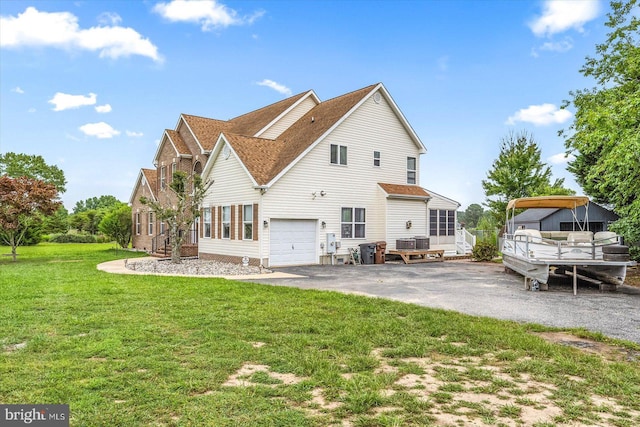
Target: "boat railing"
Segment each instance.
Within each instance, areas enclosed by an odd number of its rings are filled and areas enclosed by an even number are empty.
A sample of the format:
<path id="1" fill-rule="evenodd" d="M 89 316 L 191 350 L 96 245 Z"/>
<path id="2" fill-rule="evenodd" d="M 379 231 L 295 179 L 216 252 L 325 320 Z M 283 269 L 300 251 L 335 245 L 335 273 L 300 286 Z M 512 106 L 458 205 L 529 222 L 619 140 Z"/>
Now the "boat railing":
<path id="1" fill-rule="evenodd" d="M 516 256 L 524 257 L 528 259 L 552 259 L 556 260 L 571 259 L 586 259 L 595 260 L 603 258 L 602 251 L 603 246 L 621 243 L 620 236 L 610 236 L 588 241 L 572 241 L 551 239 L 524 234 L 507 234 L 503 236 L 503 252 L 510 253 Z"/>

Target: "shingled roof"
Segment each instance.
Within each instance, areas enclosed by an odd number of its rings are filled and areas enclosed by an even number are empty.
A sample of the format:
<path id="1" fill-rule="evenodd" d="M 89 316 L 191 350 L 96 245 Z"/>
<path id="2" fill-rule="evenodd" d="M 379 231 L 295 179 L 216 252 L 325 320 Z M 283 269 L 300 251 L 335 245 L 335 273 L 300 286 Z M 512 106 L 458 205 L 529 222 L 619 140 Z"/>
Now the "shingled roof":
<path id="1" fill-rule="evenodd" d="M 167 129 L 165 131 L 179 154 L 191 154 L 188 147 L 180 135 L 177 131 Z"/>
<path id="2" fill-rule="evenodd" d="M 258 185 L 266 185 L 279 175 L 308 149 L 348 115 L 350 111 L 380 84 L 375 84 L 319 103 L 294 123 L 275 139 L 258 138 L 253 136 L 312 91 L 307 91 L 227 121 L 223 121 L 185 114 L 181 116 L 205 151 L 212 150 L 222 134 Z"/>
<path id="3" fill-rule="evenodd" d="M 427 199 L 431 197 L 429 193 L 421 187 L 416 185 L 402 185 L 398 184 L 378 183 L 379 186 L 390 196 L 402 197 L 417 198 Z"/>
<path id="4" fill-rule="evenodd" d="M 182 117 L 200 144 L 203 150 L 208 151 L 212 150 L 219 137 L 220 133 L 224 131 L 230 130 L 231 126 L 229 122 L 186 114 L 182 114 Z"/>
<path id="5" fill-rule="evenodd" d="M 293 96 L 254 111 L 250 112 L 229 120 L 231 127 L 231 131 L 240 135 L 249 136 L 254 136 L 261 130 L 293 105 L 311 91 L 307 91 Z"/>

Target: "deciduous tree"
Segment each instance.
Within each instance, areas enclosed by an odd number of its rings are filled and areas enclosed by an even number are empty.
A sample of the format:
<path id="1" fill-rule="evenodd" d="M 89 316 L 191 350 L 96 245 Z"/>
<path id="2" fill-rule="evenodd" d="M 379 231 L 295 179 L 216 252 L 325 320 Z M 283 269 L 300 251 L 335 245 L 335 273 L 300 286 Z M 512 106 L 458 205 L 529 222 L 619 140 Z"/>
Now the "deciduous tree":
<path id="1" fill-rule="evenodd" d="M 182 246 L 188 236 L 188 231 L 199 216 L 200 205 L 206 193 L 212 182 L 205 183 L 198 174 L 187 175 L 184 171 L 175 171 L 171 182 L 168 187 L 168 191 L 164 191 L 160 193 L 157 200 L 152 200 L 145 197 L 140 198 L 141 203 L 147 205 L 155 213 L 158 220 L 163 221 L 167 224 L 172 253 L 171 259 L 173 263 L 180 263 Z"/>
<path id="2" fill-rule="evenodd" d="M 54 165 L 49 165 L 45 162 L 43 157 L 38 155 L 31 155 L 9 152 L 4 154 L 0 154 L 0 176 L 5 175 L 15 178 L 24 176 L 36 179 L 54 185 L 59 193 L 64 193 L 66 190 L 66 180 L 63 171 Z"/>
<path id="3" fill-rule="evenodd" d="M 76 214 L 87 211 L 91 210 L 110 209 L 115 206 L 118 206 L 121 202 L 115 197 L 111 195 L 103 195 L 99 197 L 92 197 L 85 200 L 76 202 L 76 204 L 73 209 L 73 213 Z"/>
<path id="4" fill-rule="evenodd" d="M 131 240 L 132 234 L 132 214 L 131 207 L 121 202 L 120 204 L 113 207 L 107 212 L 100 222 L 98 227 L 101 232 L 114 240 L 123 248 L 127 248 Z"/>
<path id="5" fill-rule="evenodd" d="M 16 261 L 17 247 L 21 245 L 29 227 L 40 215 L 51 215 L 57 210 L 61 203 L 57 200 L 58 192 L 55 186 L 36 179 L 25 177 L 12 178 L 8 176 L 0 176 L 0 237 L 2 241 L 11 247 L 13 260 Z"/>
<path id="6" fill-rule="evenodd" d="M 585 77 L 592 77 L 597 85 L 593 89 L 570 91 L 570 100 L 565 101 L 563 108 L 573 107 L 575 111 L 573 121 L 570 127 L 559 133 L 566 138 L 566 148 L 575 158 L 568 167 L 586 193 L 598 202 L 611 205 L 621 218 L 613 228 L 625 235 L 628 243 L 640 242 L 640 6 L 637 0 L 611 2 L 611 9 L 606 26 L 611 29 L 605 42 L 596 46 L 596 55 L 588 58 L 580 71 Z M 636 257 L 640 256 L 640 248 L 635 248 Z"/>
<path id="7" fill-rule="evenodd" d="M 572 191 L 563 187 L 564 179 L 557 179 L 551 184 L 551 168 L 541 160 L 541 150 L 531 135 L 524 130 L 518 133 L 510 132 L 507 136 L 502 138 L 499 156 L 494 162 L 491 169 L 487 174 L 487 179 L 481 182 L 487 198 L 485 202 L 499 227 L 504 226 L 506 206 L 509 200 L 516 198 L 555 194 L 573 194 Z"/>
<path id="8" fill-rule="evenodd" d="M 478 223 L 484 212 L 484 210 L 481 205 L 477 204 L 478 203 L 473 203 L 468 206 L 464 213 L 464 219 L 466 228 L 476 228 Z"/>

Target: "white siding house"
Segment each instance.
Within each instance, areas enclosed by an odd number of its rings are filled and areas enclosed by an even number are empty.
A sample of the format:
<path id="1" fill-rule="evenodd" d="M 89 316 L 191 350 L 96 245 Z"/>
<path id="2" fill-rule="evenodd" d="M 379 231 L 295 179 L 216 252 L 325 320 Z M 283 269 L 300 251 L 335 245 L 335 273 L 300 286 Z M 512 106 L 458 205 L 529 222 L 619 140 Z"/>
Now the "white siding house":
<path id="1" fill-rule="evenodd" d="M 380 83 L 321 102 L 312 90 L 225 122 L 183 115 L 181 120 L 191 132 L 194 144 L 183 144 L 202 147 L 200 154 L 208 157 L 201 177 L 212 182 L 202 206 L 198 251 L 199 257 L 237 262 L 246 256 L 253 265 L 278 266 L 348 261 L 348 248 L 355 248 L 364 243 L 387 241 L 387 249 L 395 249 L 395 240 L 419 236 L 430 236 L 434 248 L 455 252 L 455 235 L 449 236 L 449 212 L 453 212 L 453 224 L 455 233 L 455 212 L 459 204 L 420 187 L 419 159 L 426 149 L 384 86 Z M 436 209 L 437 222 L 441 211 L 445 212 L 443 225 L 430 223 L 430 211 Z M 338 247 L 332 257 L 328 239 L 334 236 Z"/>

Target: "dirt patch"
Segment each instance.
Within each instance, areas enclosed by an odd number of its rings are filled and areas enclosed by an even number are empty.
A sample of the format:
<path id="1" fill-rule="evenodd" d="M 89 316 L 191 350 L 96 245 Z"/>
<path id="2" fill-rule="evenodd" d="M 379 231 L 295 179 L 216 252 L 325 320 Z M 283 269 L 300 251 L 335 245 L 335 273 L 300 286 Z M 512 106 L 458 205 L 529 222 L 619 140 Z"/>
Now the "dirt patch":
<path id="1" fill-rule="evenodd" d="M 640 361 L 640 351 L 632 350 L 622 347 L 596 341 L 586 338 L 581 338 L 566 332 L 542 332 L 534 334 L 550 342 L 579 349 L 588 353 L 597 354 L 610 361 Z"/>
<path id="2" fill-rule="evenodd" d="M 386 387 L 379 389 L 376 393 L 381 399 L 379 406 L 371 407 L 366 413 L 371 418 L 384 417 L 387 413 L 401 418 L 407 413 L 407 408 L 403 406 L 403 395 L 411 395 L 417 400 L 426 404 L 424 414 L 432 418 L 437 425 L 463 425 L 468 426 L 501 425 L 514 427 L 533 426 L 546 423 L 553 424 L 563 415 L 563 409 L 556 401 L 557 385 L 534 380 L 527 373 L 512 373 L 497 359 L 491 355 L 481 358 L 413 357 L 397 359 L 383 357 L 384 349 L 376 349 L 371 354 L 378 362 L 378 367 L 373 371 L 374 375 L 395 375 L 395 380 Z M 310 391 L 308 401 L 288 401 L 291 406 L 303 411 L 310 417 L 321 417 L 332 425 L 352 426 L 358 420 L 344 413 L 345 392 L 330 400 L 322 387 L 315 387 Z M 230 387 L 268 386 L 275 389 L 300 382 L 306 379 L 291 374 L 273 373 L 269 366 L 246 363 L 222 385 Z M 580 338 L 564 332 L 536 334 L 550 341 L 567 345 L 602 355 L 608 358 L 621 357 L 618 347 Z M 587 397 L 589 401 L 603 409 L 598 411 L 599 421 L 606 423 L 596 425 L 618 425 L 618 414 L 624 413 L 628 419 L 640 420 L 640 412 L 624 406 L 610 398 L 594 394 Z M 360 374 L 343 373 L 342 377 L 346 382 L 357 381 Z M 274 380 L 275 384 L 265 384 L 265 379 L 254 381 L 257 372 Z M 412 366 L 411 373 L 404 373 L 397 367 L 398 363 L 404 366 Z M 585 381 L 582 377 L 572 376 L 569 380 L 577 382 Z"/>
<path id="3" fill-rule="evenodd" d="M 636 266 L 634 267 L 628 267 L 627 270 L 627 274 L 625 280 L 625 284 L 631 286 L 640 288 L 640 267 Z"/>

